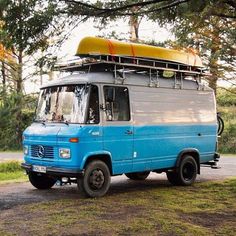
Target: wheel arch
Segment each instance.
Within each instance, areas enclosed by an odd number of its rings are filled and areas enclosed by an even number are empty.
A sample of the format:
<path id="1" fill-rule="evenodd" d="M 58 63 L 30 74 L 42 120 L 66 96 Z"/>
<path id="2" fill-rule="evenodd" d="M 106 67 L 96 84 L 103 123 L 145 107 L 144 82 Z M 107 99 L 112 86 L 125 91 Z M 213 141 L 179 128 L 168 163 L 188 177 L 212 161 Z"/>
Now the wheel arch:
<path id="1" fill-rule="evenodd" d="M 111 176 L 113 173 L 112 163 L 111 159 L 112 161 L 111 154 L 108 152 L 96 152 L 94 153 L 90 153 L 84 157 L 84 158 L 81 165 L 81 169 L 85 169 L 86 167 L 91 161 L 96 160 L 100 160 L 104 162 L 108 167 L 110 171 Z"/>
<path id="2" fill-rule="evenodd" d="M 197 164 L 198 168 L 198 174 L 200 174 L 200 155 L 198 150 L 193 148 L 188 148 L 190 149 L 185 149 L 181 151 L 178 155 L 176 163 L 176 168 L 179 168 L 181 162 L 186 155 L 191 155 L 195 160 Z"/>

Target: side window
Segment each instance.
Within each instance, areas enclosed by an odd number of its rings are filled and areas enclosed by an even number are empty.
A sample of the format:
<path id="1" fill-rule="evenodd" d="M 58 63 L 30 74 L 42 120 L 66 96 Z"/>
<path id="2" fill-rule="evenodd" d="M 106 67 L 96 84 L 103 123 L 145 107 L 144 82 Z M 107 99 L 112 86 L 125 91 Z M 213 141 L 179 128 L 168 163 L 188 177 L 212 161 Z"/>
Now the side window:
<path id="1" fill-rule="evenodd" d="M 87 123 L 92 124 L 98 124 L 99 122 L 99 100 L 98 91 L 98 87 L 94 85 L 91 86 L 89 101 L 88 110 L 88 112 Z"/>
<path id="2" fill-rule="evenodd" d="M 106 107 L 106 119 L 109 121 L 128 121 L 130 120 L 130 116 L 129 97 L 128 88 L 126 87 L 118 87 L 108 86 L 104 86 L 105 105 Z"/>

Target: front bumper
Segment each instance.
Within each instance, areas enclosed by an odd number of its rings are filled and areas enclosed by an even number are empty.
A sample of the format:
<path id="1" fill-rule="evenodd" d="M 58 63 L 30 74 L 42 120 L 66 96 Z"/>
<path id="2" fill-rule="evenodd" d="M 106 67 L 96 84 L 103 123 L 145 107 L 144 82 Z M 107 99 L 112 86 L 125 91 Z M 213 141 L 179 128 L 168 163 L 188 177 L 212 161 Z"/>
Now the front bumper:
<path id="1" fill-rule="evenodd" d="M 46 174 L 49 175 L 53 176 L 68 177 L 77 177 L 75 178 L 83 177 L 84 173 L 84 171 L 83 170 L 79 170 L 67 168 L 62 168 L 47 166 L 46 169 Z M 26 170 L 27 173 L 32 172 L 33 172 L 32 165 L 30 164 L 25 163 L 21 163 L 21 167 Z"/>

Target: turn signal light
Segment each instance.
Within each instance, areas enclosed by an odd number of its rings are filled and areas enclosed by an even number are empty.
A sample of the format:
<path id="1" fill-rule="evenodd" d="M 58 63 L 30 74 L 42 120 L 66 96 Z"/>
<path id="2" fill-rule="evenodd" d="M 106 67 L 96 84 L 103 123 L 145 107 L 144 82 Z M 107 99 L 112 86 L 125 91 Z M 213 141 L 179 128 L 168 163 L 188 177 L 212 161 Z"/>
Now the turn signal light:
<path id="1" fill-rule="evenodd" d="M 79 139 L 77 138 L 71 138 L 70 137 L 69 142 L 74 143 L 78 143 L 79 141 Z"/>

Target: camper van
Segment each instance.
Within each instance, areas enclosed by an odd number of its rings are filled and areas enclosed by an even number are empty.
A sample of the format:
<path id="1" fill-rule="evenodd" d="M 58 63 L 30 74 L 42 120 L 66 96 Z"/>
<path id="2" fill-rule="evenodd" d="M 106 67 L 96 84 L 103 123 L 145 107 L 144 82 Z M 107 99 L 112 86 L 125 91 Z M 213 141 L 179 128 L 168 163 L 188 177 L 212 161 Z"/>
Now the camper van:
<path id="1" fill-rule="evenodd" d="M 56 182 L 65 183 L 76 183 L 81 191 L 89 197 L 100 197 L 107 193 L 110 185 L 111 176 L 126 174 L 129 179 L 141 181 L 145 180 L 151 172 L 160 173 L 165 172 L 171 184 L 187 186 L 193 184 L 200 171 L 201 165 L 215 166 L 220 157 L 217 152 L 217 122 L 216 103 L 213 90 L 201 82 L 201 78 L 205 75 L 199 57 L 195 55 L 172 50 L 143 45 L 123 43 L 97 38 L 86 38 L 80 43 L 77 53 L 81 58 L 78 62 L 59 66 L 62 71 L 70 72 L 68 76 L 54 80 L 41 88 L 34 122 L 23 133 L 24 158 L 25 162 L 21 165 L 26 171 L 32 185 L 39 189 L 50 189 Z"/>

